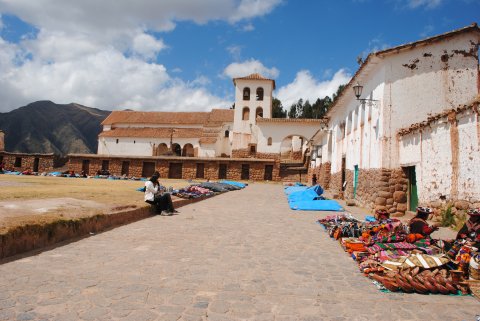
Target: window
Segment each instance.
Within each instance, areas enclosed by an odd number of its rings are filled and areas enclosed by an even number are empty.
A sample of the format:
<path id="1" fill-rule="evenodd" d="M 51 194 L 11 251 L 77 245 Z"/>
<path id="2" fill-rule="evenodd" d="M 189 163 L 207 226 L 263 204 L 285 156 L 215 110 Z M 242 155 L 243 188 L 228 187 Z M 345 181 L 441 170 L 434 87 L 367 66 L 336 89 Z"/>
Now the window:
<path id="1" fill-rule="evenodd" d="M 228 138 L 229 136 L 229 130 L 226 130 L 224 134 L 224 137 Z"/>
<path id="2" fill-rule="evenodd" d="M 256 100 L 259 101 L 263 101 L 264 95 L 264 91 L 262 87 L 258 87 L 260 88 L 257 88 L 256 93 Z"/>
<path id="3" fill-rule="evenodd" d="M 256 144 L 251 144 L 250 143 L 249 148 L 250 153 L 256 153 Z"/>
<path id="4" fill-rule="evenodd" d="M 272 145 L 272 139 L 270 136 L 267 140 L 267 145 L 270 146 Z"/>
<path id="5" fill-rule="evenodd" d="M 242 113 L 242 120 L 249 120 L 249 117 L 250 111 L 248 107 L 244 107 Z"/>
<path id="6" fill-rule="evenodd" d="M 243 100 L 247 101 L 250 100 L 250 89 L 249 87 L 245 87 L 243 90 Z"/>
<path id="7" fill-rule="evenodd" d="M 136 143 L 135 139 L 133 143 L 135 144 Z"/>
<path id="8" fill-rule="evenodd" d="M 257 107 L 256 110 L 256 118 L 261 117 L 263 117 L 263 111 L 262 107 Z"/>
<path id="9" fill-rule="evenodd" d="M 22 165 L 22 158 L 20 157 L 16 157 L 15 160 L 14 167 L 21 167 Z"/>

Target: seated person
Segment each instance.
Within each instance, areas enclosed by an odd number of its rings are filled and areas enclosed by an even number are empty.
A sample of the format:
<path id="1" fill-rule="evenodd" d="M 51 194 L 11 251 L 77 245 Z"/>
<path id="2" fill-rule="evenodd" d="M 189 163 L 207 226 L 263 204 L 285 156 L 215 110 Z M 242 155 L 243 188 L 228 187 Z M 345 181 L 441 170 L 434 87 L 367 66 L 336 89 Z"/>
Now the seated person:
<path id="1" fill-rule="evenodd" d="M 456 238 L 457 240 L 462 239 L 468 239 L 473 242 L 473 246 L 480 249 L 480 208 L 478 209 L 472 209 L 467 211 L 469 218 L 465 223 L 458 233 Z"/>
<path id="2" fill-rule="evenodd" d="M 425 207 L 417 207 L 417 213 L 415 217 L 410 220 L 409 224 L 410 234 L 421 234 L 425 238 L 438 229 L 438 225 L 435 224 L 430 226 L 426 221 L 431 213 L 433 212 L 432 209 Z"/>
<path id="3" fill-rule="evenodd" d="M 145 197 L 144 195 L 145 202 L 155 206 L 156 213 L 160 214 L 164 211 L 171 215 L 179 212 L 174 209 L 173 203 L 171 197 L 169 193 L 164 193 L 164 189 L 160 185 L 158 181 L 159 176 L 156 171 L 152 176 L 145 184 Z"/>

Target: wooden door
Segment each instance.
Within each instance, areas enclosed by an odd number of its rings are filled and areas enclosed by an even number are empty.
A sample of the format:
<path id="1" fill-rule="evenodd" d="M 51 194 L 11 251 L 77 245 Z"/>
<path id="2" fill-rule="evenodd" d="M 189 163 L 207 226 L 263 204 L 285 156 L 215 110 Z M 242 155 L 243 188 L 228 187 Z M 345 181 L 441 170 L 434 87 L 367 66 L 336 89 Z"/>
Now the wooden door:
<path id="1" fill-rule="evenodd" d="M 183 167 L 182 163 L 170 163 L 169 166 L 169 171 L 168 178 L 175 179 L 181 179 L 182 177 L 182 173 Z"/>
<path id="2" fill-rule="evenodd" d="M 204 163 L 197 163 L 196 166 L 196 178 L 203 178 L 205 177 L 204 173 L 205 165 Z"/>
<path id="3" fill-rule="evenodd" d="M 265 165 L 264 180 L 272 181 L 273 179 L 273 165 Z"/>
<path id="4" fill-rule="evenodd" d="M 142 177 L 151 177 L 155 171 L 155 162 L 144 162 L 143 164 L 142 173 Z"/>
<path id="5" fill-rule="evenodd" d="M 226 179 L 227 177 L 227 164 L 219 164 L 219 169 L 218 178 L 221 179 Z"/>
<path id="6" fill-rule="evenodd" d="M 129 168 L 130 162 L 128 161 L 123 161 L 122 164 L 121 175 L 125 175 L 128 176 L 129 174 Z"/>
<path id="7" fill-rule="evenodd" d="M 248 164 L 242 164 L 241 175 L 241 179 L 244 180 L 248 180 L 249 178 L 250 165 Z"/>
<path id="8" fill-rule="evenodd" d="M 82 171 L 87 175 L 89 175 L 89 172 L 90 160 L 83 160 L 82 163 Z"/>
<path id="9" fill-rule="evenodd" d="M 39 170 L 39 158 L 34 158 L 33 171 L 34 172 L 38 172 Z"/>

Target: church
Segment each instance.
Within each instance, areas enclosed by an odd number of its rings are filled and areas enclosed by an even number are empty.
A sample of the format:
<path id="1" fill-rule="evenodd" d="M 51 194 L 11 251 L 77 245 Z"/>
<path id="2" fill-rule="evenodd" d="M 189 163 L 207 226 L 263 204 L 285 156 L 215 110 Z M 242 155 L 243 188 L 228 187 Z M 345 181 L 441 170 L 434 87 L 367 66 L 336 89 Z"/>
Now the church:
<path id="1" fill-rule="evenodd" d="M 102 123 L 103 129 L 98 138 L 98 153 L 95 155 L 69 154 L 71 169 L 93 174 L 100 170 L 107 171 L 114 175 L 137 176 L 148 177 L 155 171 L 159 171 L 164 178 L 181 178 L 275 180 L 302 180 L 302 174 L 306 175 L 309 155 L 308 138 L 313 136 L 324 124 L 325 120 L 315 119 L 294 119 L 272 118 L 272 104 L 275 81 L 255 73 L 247 76 L 233 79 L 235 94 L 235 109 L 213 109 L 208 112 L 165 112 L 113 111 Z"/>

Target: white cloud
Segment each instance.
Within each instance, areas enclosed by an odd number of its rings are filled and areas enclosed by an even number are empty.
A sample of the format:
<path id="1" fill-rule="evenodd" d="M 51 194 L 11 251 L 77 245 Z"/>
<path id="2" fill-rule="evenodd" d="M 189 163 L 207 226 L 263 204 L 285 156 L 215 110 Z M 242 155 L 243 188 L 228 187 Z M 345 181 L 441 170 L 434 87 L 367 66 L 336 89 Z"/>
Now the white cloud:
<path id="1" fill-rule="evenodd" d="M 429 9 L 432 9 L 437 7 L 442 4 L 443 0 L 408 0 L 407 2 L 407 6 L 410 8 L 414 9 L 420 7 L 425 7 Z"/>
<path id="2" fill-rule="evenodd" d="M 133 45 L 132 45 L 134 53 L 142 57 L 147 60 L 151 60 L 155 58 L 160 51 L 166 47 L 162 40 L 157 39 L 150 35 L 143 33 L 139 33 L 133 40 Z"/>
<path id="3" fill-rule="evenodd" d="M 336 72 L 330 80 L 320 81 L 314 78 L 308 70 L 303 70 L 298 72 L 293 82 L 278 89 L 276 95 L 280 100 L 285 108 L 289 109 L 292 104 L 297 102 L 301 98 L 305 100 L 310 100 L 311 104 L 318 98 L 323 98 L 326 96 L 331 96 L 337 90 L 340 85 L 348 83 L 351 77 L 344 69 L 341 69 Z"/>
<path id="4" fill-rule="evenodd" d="M 265 77 L 273 78 L 277 78 L 279 74 L 279 70 L 275 67 L 269 68 L 265 67 L 259 60 L 252 59 L 239 63 L 238 62 L 232 63 L 225 68 L 222 75 L 232 78 L 241 77 L 246 76 L 253 73 L 258 73 Z"/>
<path id="5" fill-rule="evenodd" d="M 435 29 L 433 25 L 431 24 L 427 24 L 429 25 L 426 25 L 420 34 L 421 37 L 427 37 L 431 35 L 431 34 L 434 30 Z"/>
<path id="6" fill-rule="evenodd" d="M 242 46 L 236 45 L 232 45 L 226 48 L 226 49 L 235 61 L 236 60 L 240 60 L 241 56 L 242 48 Z"/>
<path id="7" fill-rule="evenodd" d="M 183 81 L 170 75 L 162 64 L 154 62 L 158 53 L 167 47 L 163 40 L 153 36 L 151 32 L 163 32 L 173 30 L 177 22 L 186 20 L 201 24 L 214 20 L 221 20 L 237 24 L 245 20 L 248 27 L 249 19 L 269 14 L 282 0 L 204 0 L 200 1 L 182 0 L 139 0 L 135 1 L 121 0 L 37 0 L 0 0 L 0 14 L 12 14 L 37 28 L 38 34 L 22 37 L 19 43 L 9 43 L 0 37 L 0 96 L 2 100 L 0 111 L 6 111 L 29 103 L 36 100 L 48 99 L 61 103 L 76 102 L 89 106 L 103 108 L 136 108 L 160 110 L 207 110 L 213 107 L 231 106 L 231 103 L 210 93 L 206 88 L 209 83 L 209 79 L 200 75 L 192 81 Z M 268 75 L 279 75 L 276 69 L 264 68 Z M 180 68 L 174 68 L 171 73 L 181 72 Z"/>
<path id="8" fill-rule="evenodd" d="M 242 28 L 243 31 L 248 32 L 255 30 L 255 26 L 251 23 L 247 23 L 249 24 L 244 25 Z"/>
<path id="9" fill-rule="evenodd" d="M 146 63 L 141 59 L 125 57 L 122 53 L 112 48 L 78 58 L 74 60 L 67 60 L 54 63 L 44 63 L 41 59 L 26 60 L 21 66 L 14 62 L 16 58 L 22 52 L 19 46 L 6 43 L 0 37 L 0 70 L 0 96 L 2 100 L 1 108 L 5 111 L 24 105 L 33 101 L 49 99 L 59 103 L 66 103 L 75 102 L 89 106 L 110 109 L 127 108 L 149 110 L 208 110 L 213 107 L 228 107 L 231 103 L 209 93 L 203 86 L 207 81 L 201 77 L 191 83 L 187 83 L 171 77 L 162 64 Z"/>

